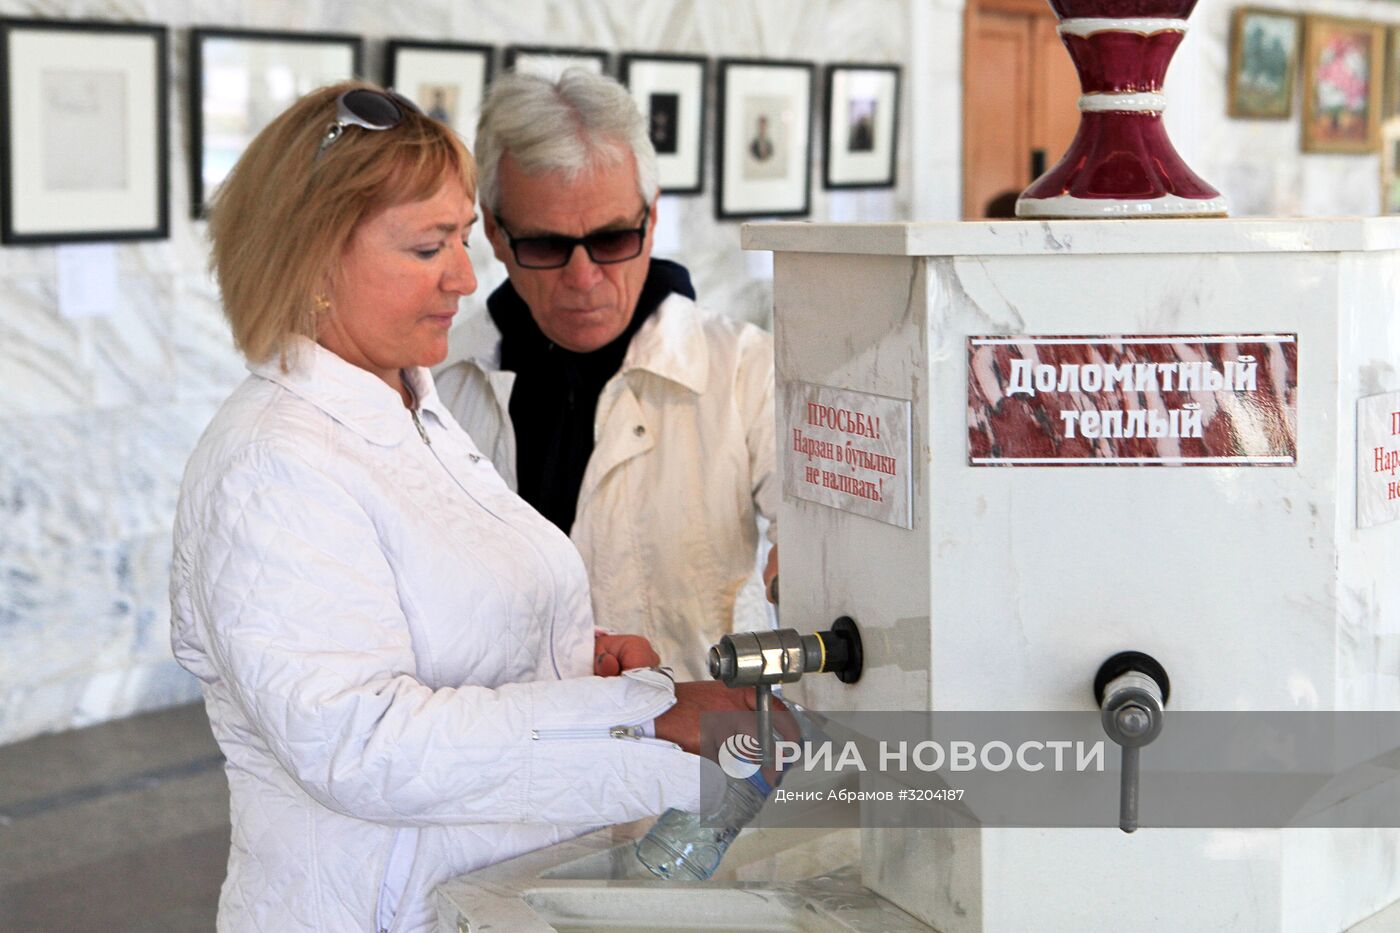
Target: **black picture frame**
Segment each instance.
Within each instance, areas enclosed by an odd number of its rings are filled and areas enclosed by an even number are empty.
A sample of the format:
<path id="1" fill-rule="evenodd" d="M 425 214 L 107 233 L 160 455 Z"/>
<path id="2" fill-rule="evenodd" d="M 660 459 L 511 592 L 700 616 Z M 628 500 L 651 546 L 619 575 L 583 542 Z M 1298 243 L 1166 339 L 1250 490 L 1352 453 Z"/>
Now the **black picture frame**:
<path id="1" fill-rule="evenodd" d="M 896 185 L 901 99 L 901 68 L 897 65 L 869 63 L 838 63 L 826 66 L 824 86 L 825 114 L 823 134 L 823 186 L 825 190 L 892 189 Z"/>
<path id="2" fill-rule="evenodd" d="M 0 243 L 19 245 L 162 239 L 169 237 L 168 30 L 163 26 L 145 23 L 0 18 L 0 82 L 4 91 L 0 112 Z"/>
<path id="3" fill-rule="evenodd" d="M 706 127 L 710 62 L 705 57 L 654 53 L 624 53 L 619 60 L 620 81 L 629 88 L 643 116 L 647 118 L 653 144 L 657 151 L 660 193 L 670 195 L 697 195 L 703 193 L 706 146 Z M 667 115 L 665 122 L 660 121 L 663 114 Z"/>
<path id="4" fill-rule="evenodd" d="M 599 68 L 599 74 L 611 75 L 611 54 L 605 50 L 585 47 L 522 45 L 522 44 L 507 45 L 504 51 L 504 71 L 516 71 L 525 58 L 528 71 L 548 77 L 554 76 L 565 68 L 575 64 L 583 65 L 588 61 L 597 61 Z M 549 68 L 530 67 L 530 58 L 556 60 Z"/>
<path id="5" fill-rule="evenodd" d="M 314 88 L 363 75 L 364 45 L 362 38 L 353 34 L 250 30 L 201 27 L 191 30 L 189 38 L 189 103 L 191 144 L 190 187 L 192 217 L 199 219 L 206 215 L 207 197 L 227 173 L 245 146 L 268 122 L 298 98 Z M 231 57 L 240 45 L 283 46 L 284 63 L 298 67 L 290 96 L 274 93 L 259 101 L 249 94 L 250 105 L 243 114 L 227 113 L 228 103 L 210 98 L 206 69 L 216 67 L 231 70 L 237 65 L 217 63 L 213 59 Z M 328 50 L 338 49 L 349 56 L 348 74 L 339 57 Z M 325 64 L 313 62 L 312 52 L 319 50 L 325 53 L 328 60 Z M 289 54 L 295 48 L 303 55 L 300 62 L 293 61 Z M 254 87 L 257 77 L 250 71 L 248 84 Z M 209 118 L 223 113 L 218 121 Z M 215 43 L 227 44 L 220 50 Z"/>
<path id="6" fill-rule="evenodd" d="M 718 82 L 716 191 L 715 212 L 717 219 L 804 217 L 810 213 L 815 64 L 807 61 L 770 59 L 722 58 L 717 61 Z"/>
<path id="7" fill-rule="evenodd" d="M 385 84 L 416 103 L 426 113 L 447 123 L 465 140 L 473 140 L 484 93 L 494 74 L 494 48 L 486 45 L 448 42 L 435 42 L 394 38 L 385 45 Z"/>

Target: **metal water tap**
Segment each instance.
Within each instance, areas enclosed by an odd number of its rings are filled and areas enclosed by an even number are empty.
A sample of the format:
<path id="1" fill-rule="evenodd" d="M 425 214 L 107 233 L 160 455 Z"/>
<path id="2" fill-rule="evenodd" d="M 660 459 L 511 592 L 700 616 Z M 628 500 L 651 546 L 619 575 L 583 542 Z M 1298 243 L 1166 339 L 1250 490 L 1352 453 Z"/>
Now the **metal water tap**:
<path id="1" fill-rule="evenodd" d="M 1094 695 L 1101 711 L 1101 721 L 1108 736 L 1121 747 L 1120 808 L 1120 828 L 1126 833 L 1133 833 L 1138 827 L 1139 749 L 1155 740 L 1162 730 L 1165 706 L 1170 694 L 1170 682 L 1163 666 L 1149 655 L 1134 651 L 1125 651 L 1114 655 L 1101 665 L 1094 681 Z"/>
<path id="2" fill-rule="evenodd" d="M 726 635 L 709 650 L 708 662 L 711 676 L 729 687 L 755 686 L 758 734 L 762 749 L 762 764 L 771 768 L 774 758 L 774 742 L 772 726 L 772 685 L 797 681 L 806 673 L 832 672 L 844 683 L 853 684 L 860 678 L 863 666 L 863 650 L 857 625 L 850 617 L 844 616 L 836 620 L 829 630 L 803 635 L 791 628 L 757 632 L 743 632 Z"/>

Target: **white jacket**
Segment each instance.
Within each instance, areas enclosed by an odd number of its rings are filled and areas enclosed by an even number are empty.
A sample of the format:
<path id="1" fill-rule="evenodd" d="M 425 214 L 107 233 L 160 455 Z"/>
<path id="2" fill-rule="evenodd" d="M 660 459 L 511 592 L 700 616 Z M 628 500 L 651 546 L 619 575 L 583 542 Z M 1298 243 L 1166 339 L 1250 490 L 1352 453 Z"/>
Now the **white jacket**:
<path id="1" fill-rule="evenodd" d="M 672 293 L 634 335 L 619 371 L 602 389 L 595 414 L 594 448 L 583 477 L 571 536 L 588 569 L 596 623 L 617 632 L 645 635 L 679 676 L 708 680 L 707 648 L 732 629 L 761 629 L 772 625 L 755 571 L 758 514 L 772 522 L 781 491 L 775 471 L 774 367 L 772 338 L 755 326 L 698 309 L 692 300 Z M 470 358 L 438 370 L 437 383 L 444 403 L 513 489 L 516 485 L 516 447 L 508 406 L 515 373 L 500 370 L 500 333 L 486 312 L 463 324 Z"/>
<path id="2" fill-rule="evenodd" d="M 220 931 L 420 931 L 433 926 L 433 887 L 450 877 L 575 835 L 590 826 L 638 818 L 672 806 L 697 809 L 702 761 L 663 741 L 613 737 L 612 727 L 646 723 L 675 703 L 668 678 L 651 670 L 611 679 L 592 678 L 592 625 L 584 568 L 567 538 L 509 490 L 442 406 L 427 370 L 410 371 L 426 442 L 397 394 L 377 378 L 308 341 L 300 342 L 301 366 L 284 375 L 275 361 L 257 367 L 217 413 L 189 461 L 177 511 L 172 585 L 174 654 L 202 682 L 213 731 L 225 755 L 231 794 L 232 848 L 218 913 Z"/>

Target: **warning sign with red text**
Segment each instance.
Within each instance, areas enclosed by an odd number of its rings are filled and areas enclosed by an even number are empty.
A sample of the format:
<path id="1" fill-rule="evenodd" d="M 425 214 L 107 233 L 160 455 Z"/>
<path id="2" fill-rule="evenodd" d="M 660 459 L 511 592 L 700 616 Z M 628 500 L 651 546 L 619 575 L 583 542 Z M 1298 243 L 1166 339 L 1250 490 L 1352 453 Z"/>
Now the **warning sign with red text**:
<path id="1" fill-rule="evenodd" d="M 789 384 L 779 440 L 782 457 L 785 494 L 906 528 L 912 528 L 911 406 L 910 401 L 805 383 Z"/>
<path id="2" fill-rule="evenodd" d="M 1357 417 L 1358 457 L 1357 488 L 1357 527 L 1364 528 L 1395 521 L 1400 515 L 1400 391 L 1358 399 Z"/>

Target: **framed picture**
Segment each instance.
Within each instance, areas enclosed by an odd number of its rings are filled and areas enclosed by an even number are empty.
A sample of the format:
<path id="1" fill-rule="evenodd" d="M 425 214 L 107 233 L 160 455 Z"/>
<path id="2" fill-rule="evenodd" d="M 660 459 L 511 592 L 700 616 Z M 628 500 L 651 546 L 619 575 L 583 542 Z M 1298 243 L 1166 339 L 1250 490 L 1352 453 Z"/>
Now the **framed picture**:
<path id="1" fill-rule="evenodd" d="M 1381 214 L 1390 215 L 1400 214 L 1400 117 L 1390 117 L 1381 124 Z"/>
<path id="2" fill-rule="evenodd" d="M 640 111 L 647 117 L 650 137 L 657 154 L 661 192 L 665 194 L 699 194 L 703 191 L 704 133 L 708 63 L 704 58 L 687 56 L 626 54 L 620 60 L 621 79 L 628 87 Z"/>
<path id="3" fill-rule="evenodd" d="M 385 85 L 414 101 L 426 113 L 448 124 L 470 145 L 473 138 L 485 90 L 492 77 L 492 48 L 488 46 L 453 43 L 436 43 L 394 39 L 386 44 Z"/>
<path id="4" fill-rule="evenodd" d="M 9 245 L 167 238 L 169 230 L 167 29 L 143 24 L 3 19 L 0 23 L 5 95 L 2 121 L 0 240 Z"/>
<path id="5" fill-rule="evenodd" d="M 823 184 L 826 189 L 889 188 L 894 186 L 899 114 L 900 68 L 888 65 L 838 64 L 826 68 L 826 107 Z"/>
<path id="6" fill-rule="evenodd" d="M 583 48 L 512 45 L 505 49 L 505 69 L 556 79 L 566 68 L 579 67 L 601 74 L 608 73 L 610 57 L 605 50 Z"/>
<path id="7" fill-rule="evenodd" d="M 1233 10 L 1228 78 L 1228 111 L 1231 118 L 1286 119 L 1291 116 L 1296 74 L 1300 21 L 1297 16 L 1283 11 L 1245 7 Z"/>
<path id="8" fill-rule="evenodd" d="M 1366 153 L 1375 151 L 1379 141 L 1384 28 L 1374 23 L 1308 15 L 1304 35 L 1304 95 L 1302 149 L 1309 152 Z"/>
<path id="9" fill-rule="evenodd" d="M 193 142 L 191 198 L 194 217 L 203 217 L 208 197 L 224 179 L 252 138 L 295 100 L 316 88 L 361 75 L 363 50 L 360 38 L 352 35 L 206 29 L 194 29 L 190 36 L 191 137 Z"/>
<path id="10" fill-rule="evenodd" d="M 810 210 L 809 190 L 810 186 L 813 64 L 804 62 L 742 59 L 719 59 L 719 89 L 716 215 L 722 219 L 805 216 Z"/>

